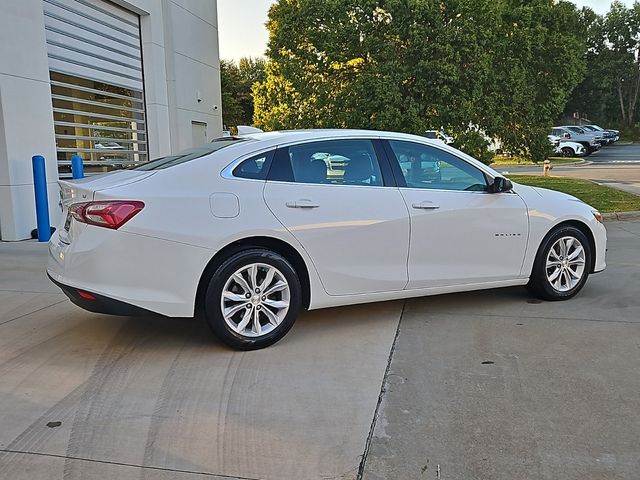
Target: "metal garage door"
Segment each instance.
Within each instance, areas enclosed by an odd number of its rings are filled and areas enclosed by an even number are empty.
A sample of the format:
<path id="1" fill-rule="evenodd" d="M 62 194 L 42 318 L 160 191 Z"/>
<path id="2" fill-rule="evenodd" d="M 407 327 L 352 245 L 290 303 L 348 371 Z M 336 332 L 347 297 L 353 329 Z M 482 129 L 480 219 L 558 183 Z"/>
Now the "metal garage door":
<path id="1" fill-rule="evenodd" d="M 85 171 L 89 173 L 105 171 L 147 160 L 147 141 L 145 117 L 139 16 L 104 0 L 43 0 L 58 162 L 61 176 L 69 176 L 71 155 L 80 154 L 85 160 Z"/>

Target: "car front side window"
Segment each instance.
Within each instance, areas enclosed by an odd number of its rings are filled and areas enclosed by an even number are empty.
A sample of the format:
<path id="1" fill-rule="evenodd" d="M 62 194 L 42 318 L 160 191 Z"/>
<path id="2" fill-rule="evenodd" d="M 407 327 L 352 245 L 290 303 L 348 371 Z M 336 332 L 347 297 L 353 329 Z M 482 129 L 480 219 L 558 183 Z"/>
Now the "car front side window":
<path id="1" fill-rule="evenodd" d="M 278 150 L 273 166 L 269 175 L 269 180 L 315 184 L 338 185 L 382 186 L 383 182 L 378 159 L 372 142 L 368 140 L 347 140 L 328 140 L 294 145 Z"/>
<path id="2" fill-rule="evenodd" d="M 398 163 L 407 187 L 412 188 L 463 191 L 487 191 L 487 183 L 484 173 L 465 161 L 446 151 L 433 147 L 412 142 L 391 140 L 389 143 Z"/>

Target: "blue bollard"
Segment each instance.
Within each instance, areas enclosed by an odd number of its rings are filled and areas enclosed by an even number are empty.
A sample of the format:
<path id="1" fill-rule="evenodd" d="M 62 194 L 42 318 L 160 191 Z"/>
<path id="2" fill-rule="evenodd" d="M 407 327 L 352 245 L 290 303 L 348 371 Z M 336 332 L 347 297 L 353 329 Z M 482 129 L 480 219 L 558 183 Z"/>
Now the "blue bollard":
<path id="1" fill-rule="evenodd" d="M 51 236 L 51 230 L 49 214 L 45 161 L 44 157 L 40 155 L 36 155 L 32 157 L 32 163 L 34 184 L 36 211 L 38 239 L 39 242 L 48 242 Z"/>
<path id="2" fill-rule="evenodd" d="M 79 179 L 84 178 L 83 161 L 82 157 L 78 155 L 74 155 L 71 157 L 72 169 L 72 179 Z"/>

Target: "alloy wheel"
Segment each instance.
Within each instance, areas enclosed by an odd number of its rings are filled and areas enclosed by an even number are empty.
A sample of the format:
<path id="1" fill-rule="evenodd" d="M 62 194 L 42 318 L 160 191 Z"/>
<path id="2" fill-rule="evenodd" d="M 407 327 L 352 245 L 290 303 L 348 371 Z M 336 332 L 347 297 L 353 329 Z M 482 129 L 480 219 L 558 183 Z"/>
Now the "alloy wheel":
<path id="1" fill-rule="evenodd" d="M 227 281 L 222 291 L 221 302 L 222 313 L 226 323 L 231 330 L 240 335 L 247 337 L 259 337 L 268 334 L 278 327 L 287 314 L 290 304 L 290 287 L 285 277 L 278 269 L 271 265 L 263 263 L 253 263 L 238 269 Z"/>
<path id="2" fill-rule="evenodd" d="M 550 249 L 546 261 L 546 270 L 547 280 L 555 290 L 562 292 L 566 292 L 571 290 L 579 284 L 583 277 L 585 272 L 586 260 L 585 250 L 581 242 L 575 238 L 570 236 L 566 236 L 557 240 Z"/>

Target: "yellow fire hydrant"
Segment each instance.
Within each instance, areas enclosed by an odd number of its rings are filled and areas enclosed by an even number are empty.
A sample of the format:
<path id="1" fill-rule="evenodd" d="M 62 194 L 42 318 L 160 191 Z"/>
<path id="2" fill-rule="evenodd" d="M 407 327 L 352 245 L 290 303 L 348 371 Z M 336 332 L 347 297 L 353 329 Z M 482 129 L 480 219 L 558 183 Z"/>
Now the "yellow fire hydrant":
<path id="1" fill-rule="evenodd" d="M 552 171 L 553 166 L 549 160 L 545 160 L 543 166 L 543 176 L 549 176 L 550 174 L 551 169 Z"/>

